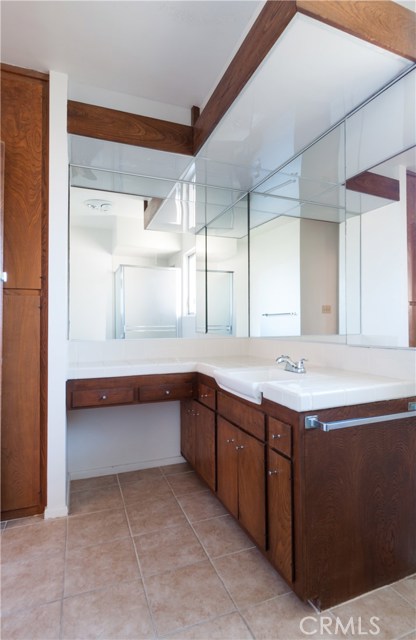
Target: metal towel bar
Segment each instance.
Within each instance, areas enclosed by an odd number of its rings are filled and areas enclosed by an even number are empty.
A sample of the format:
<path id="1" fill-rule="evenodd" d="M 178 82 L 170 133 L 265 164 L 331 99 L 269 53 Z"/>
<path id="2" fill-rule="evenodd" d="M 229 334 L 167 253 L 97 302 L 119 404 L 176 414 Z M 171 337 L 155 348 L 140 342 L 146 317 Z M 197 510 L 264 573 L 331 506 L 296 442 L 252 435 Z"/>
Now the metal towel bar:
<path id="1" fill-rule="evenodd" d="M 263 313 L 262 315 L 263 317 L 280 316 L 295 316 L 298 314 L 295 312 L 282 312 L 278 313 Z"/>
<path id="2" fill-rule="evenodd" d="M 330 422 L 323 422 L 318 419 L 318 415 L 309 416 L 305 417 L 305 429 L 316 429 L 318 428 L 325 432 L 328 432 L 334 430 L 383 422 L 391 421 L 416 417 L 416 410 L 416 403 L 409 403 L 409 410 L 405 412 L 380 416 L 354 419 L 350 419 Z"/>

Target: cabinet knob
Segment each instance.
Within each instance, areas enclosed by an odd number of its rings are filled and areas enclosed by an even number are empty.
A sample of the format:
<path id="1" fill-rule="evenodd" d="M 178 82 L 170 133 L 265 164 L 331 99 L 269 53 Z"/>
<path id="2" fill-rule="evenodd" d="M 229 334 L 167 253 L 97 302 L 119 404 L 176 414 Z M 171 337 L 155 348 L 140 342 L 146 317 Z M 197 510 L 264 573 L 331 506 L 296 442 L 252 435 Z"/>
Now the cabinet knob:
<path id="1" fill-rule="evenodd" d="M 278 470 L 269 470 L 268 473 L 269 476 L 277 475 L 278 474 Z"/>
<path id="2" fill-rule="evenodd" d="M 200 398 L 202 399 L 204 398 L 208 398 L 209 396 L 207 393 L 205 394 L 200 394 Z"/>
<path id="3" fill-rule="evenodd" d="M 106 400 L 107 399 L 107 395 L 102 395 L 100 398 L 100 400 Z"/>
<path id="4" fill-rule="evenodd" d="M 279 439 L 283 436 L 280 434 L 272 434 L 272 439 Z"/>
<path id="5" fill-rule="evenodd" d="M 227 438 L 226 443 L 233 443 L 235 441 L 234 438 L 230 438 L 232 439 L 228 439 Z"/>
<path id="6" fill-rule="evenodd" d="M 165 394 L 168 395 L 170 394 L 170 390 L 166 389 L 168 390 L 165 390 Z"/>
<path id="7" fill-rule="evenodd" d="M 242 445 L 238 445 L 234 448 L 236 448 L 236 450 L 240 450 L 244 449 L 244 446 Z"/>

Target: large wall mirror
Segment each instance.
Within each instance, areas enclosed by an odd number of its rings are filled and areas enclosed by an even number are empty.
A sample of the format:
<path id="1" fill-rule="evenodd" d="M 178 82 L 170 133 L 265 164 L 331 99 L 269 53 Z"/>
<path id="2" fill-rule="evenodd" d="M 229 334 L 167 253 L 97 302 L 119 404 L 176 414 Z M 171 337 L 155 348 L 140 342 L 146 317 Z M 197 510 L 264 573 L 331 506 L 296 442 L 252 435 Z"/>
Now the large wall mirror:
<path id="1" fill-rule="evenodd" d="M 191 161 L 179 170 L 182 178 L 161 177 L 160 163 L 143 161 L 156 175 L 138 174 L 125 169 L 95 168 L 87 162 L 70 165 L 70 339 L 97 340 L 161 337 L 195 337 L 205 333 L 228 336 L 288 337 L 371 346 L 416 347 L 415 185 L 416 165 L 415 71 L 410 72 L 361 107 L 267 177 L 252 190 L 241 191 L 197 183 Z M 103 143 L 93 140 L 95 157 Z M 134 165 L 135 148 L 130 149 L 129 165 Z"/>
<path id="2" fill-rule="evenodd" d="M 344 253 L 340 247 L 344 240 L 345 204 L 345 128 L 343 124 L 334 129 L 263 182 L 250 196 L 250 327 L 252 336 L 305 336 L 334 341 L 345 341 L 345 324 L 340 320 L 345 311 Z"/>
<path id="3" fill-rule="evenodd" d="M 70 207 L 70 258 L 69 281 L 70 299 L 69 336 L 71 340 L 92 340 L 195 337 L 203 333 L 248 336 L 247 251 L 247 198 L 243 198 L 234 206 L 229 206 L 241 195 L 230 190 L 203 186 L 187 181 L 164 180 L 75 166 L 71 166 Z"/>

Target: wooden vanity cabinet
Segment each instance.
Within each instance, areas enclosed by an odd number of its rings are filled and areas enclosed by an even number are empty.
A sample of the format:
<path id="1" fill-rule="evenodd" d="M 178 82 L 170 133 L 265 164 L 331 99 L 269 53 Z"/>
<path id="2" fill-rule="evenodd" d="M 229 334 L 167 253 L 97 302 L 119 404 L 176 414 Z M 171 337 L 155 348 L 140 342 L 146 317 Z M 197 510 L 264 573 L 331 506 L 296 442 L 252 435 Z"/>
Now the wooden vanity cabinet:
<path id="1" fill-rule="evenodd" d="M 181 453 L 184 457 L 207 484 L 212 491 L 216 491 L 216 415 L 214 410 L 216 405 L 216 389 L 215 382 L 208 377 L 197 373 L 195 385 L 195 395 L 197 400 L 193 399 L 181 402 Z"/>
<path id="2" fill-rule="evenodd" d="M 180 400 L 193 397 L 195 386 L 195 373 L 175 373 L 173 374 L 161 374 L 103 378 L 79 379 L 67 381 L 67 409 L 71 410 L 76 409 L 97 408 L 102 406 L 131 404 Z"/>
<path id="3" fill-rule="evenodd" d="M 312 600 L 319 608 L 325 608 L 404 578 L 416 571 L 416 426 L 414 417 L 390 422 L 383 421 L 325 432 L 319 429 L 304 430 L 304 413 L 300 419 L 299 428 L 302 432 L 302 468 L 299 474 L 299 492 L 296 499 L 303 512 L 299 515 L 302 539 L 298 545 L 297 564 L 301 573 L 298 589 L 300 597 Z M 408 402 L 416 399 L 408 398 L 318 411 L 319 419 L 327 422 L 407 412 Z"/>
<path id="4" fill-rule="evenodd" d="M 217 404 L 218 408 L 217 427 L 217 494 L 219 498 L 230 512 L 241 524 L 260 548 L 264 551 L 266 544 L 265 455 L 264 430 L 264 414 L 237 399 L 218 393 Z M 223 416 L 225 414 L 242 424 L 248 429 L 252 429 L 257 436 L 247 432 Z M 263 435 L 263 439 L 258 439 L 257 435 Z"/>
<path id="5" fill-rule="evenodd" d="M 217 389 L 217 495 L 229 512 L 239 521 L 274 567 L 303 601 L 311 601 L 320 609 L 325 609 L 410 575 L 416 571 L 416 466 L 416 427 L 414 417 L 325 431 L 305 428 L 305 417 L 312 412 L 301 413 L 264 399 L 260 407 Z M 315 411 L 323 422 L 405 413 L 415 397 Z M 182 452 L 197 469 L 197 448 L 185 416 L 183 420 Z M 202 403 L 193 401 L 191 410 L 197 411 Z"/>
<path id="6" fill-rule="evenodd" d="M 181 453 L 184 457 L 207 484 L 213 492 L 216 488 L 216 445 L 215 412 L 195 400 L 190 400 L 181 402 Z"/>
<path id="7" fill-rule="evenodd" d="M 292 502 L 293 498 L 292 483 L 292 462 L 291 458 L 292 450 L 291 436 L 292 427 L 270 416 L 268 422 L 267 475 L 267 503 L 268 525 L 268 558 L 288 583 L 292 584 L 294 575 L 293 550 L 293 513 Z"/>

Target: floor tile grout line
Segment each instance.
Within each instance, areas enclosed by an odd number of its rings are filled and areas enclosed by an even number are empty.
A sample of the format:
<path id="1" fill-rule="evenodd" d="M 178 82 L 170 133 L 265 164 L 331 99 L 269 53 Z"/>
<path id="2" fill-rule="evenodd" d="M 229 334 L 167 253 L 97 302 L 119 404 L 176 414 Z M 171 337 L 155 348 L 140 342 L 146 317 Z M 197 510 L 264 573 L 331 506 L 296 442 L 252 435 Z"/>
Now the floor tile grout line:
<path id="1" fill-rule="evenodd" d="M 168 640 L 179 633 L 179 632 L 188 631 L 202 625 L 207 624 L 234 614 L 239 613 L 238 611 L 231 611 L 215 616 L 209 618 L 205 620 L 194 623 L 190 625 L 185 626 L 158 637 L 158 640 Z M 248 629 L 251 635 L 253 636 L 251 640 L 256 640 L 250 629 Z M 247 628 L 249 627 L 243 618 L 243 622 Z M 224 638 L 224 640 L 229 640 L 225 638 Z"/>
<path id="2" fill-rule="evenodd" d="M 208 560 L 211 566 L 224 588 L 231 601 L 235 608 L 235 610 L 240 616 L 244 622 L 253 638 L 255 640 L 255 636 L 244 617 L 242 615 L 240 610 L 238 606 L 227 587 L 224 581 L 216 569 L 208 552 L 204 544 L 198 535 L 191 521 L 182 507 L 182 506 L 177 499 L 179 507 L 183 510 L 184 515 L 192 529 L 194 533 L 205 552 Z M 219 499 L 215 496 L 214 496 L 217 500 Z"/>
<path id="3" fill-rule="evenodd" d="M 393 589 L 395 593 L 399 596 L 408 604 L 414 608 L 415 608 L 415 616 L 416 614 L 416 607 L 415 603 L 410 601 L 407 597 L 398 591 L 393 585 L 398 583 L 394 583 L 391 585 L 387 585 L 389 586 Z"/>
<path id="4" fill-rule="evenodd" d="M 67 564 L 68 544 L 69 524 L 69 520 L 68 516 L 65 516 L 66 522 L 66 532 L 65 541 L 64 560 L 63 579 L 62 592 L 61 603 L 60 618 L 60 622 L 59 639 L 62 640 L 63 636 L 64 626 L 64 606 L 65 590 L 66 578 Z"/>
<path id="5" fill-rule="evenodd" d="M 123 493 L 121 488 L 121 484 L 117 473 L 117 479 L 122 496 L 122 499 L 124 507 L 125 515 L 130 534 L 130 538 L 133 548 L 139 572 L 147 607 L 148 609 L 153 631 L 153 636 L 155 639 L 158 638 L 158 631 L 150 603 L 150 599 L 144 579 L 143 571 L 141 565 L 134 539 L 127 511 Z"/>

